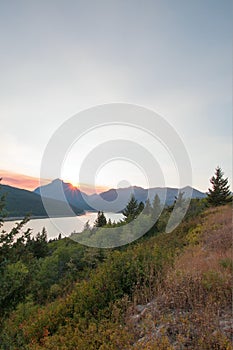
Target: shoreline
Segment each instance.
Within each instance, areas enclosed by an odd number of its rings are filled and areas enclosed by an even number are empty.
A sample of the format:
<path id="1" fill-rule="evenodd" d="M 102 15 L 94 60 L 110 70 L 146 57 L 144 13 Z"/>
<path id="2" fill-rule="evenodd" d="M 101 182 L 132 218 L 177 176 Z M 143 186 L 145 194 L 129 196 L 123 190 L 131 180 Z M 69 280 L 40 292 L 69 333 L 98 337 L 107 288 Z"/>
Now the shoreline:
<path id="1" fill-rule="evenodd" d="M 13 221 L 23 220 L 26 216 L 18 216 L 16 217 L 11 217 L 3 218 L 4 222 Z M 30 221 L 32 218 L 32 220 L 35 219 L 41 219 L 50 218 L 47 216 L 33 216 L 29 217 Z"/>
<path id="2" fill-rule="evenodd" d="M 63 216 L 59 215 L 55 216 L 30 216 L 29 218 L 29 222 L 30 220 L 41 219 L 58 218 L 69 218 L 81 216 L 86 215 L 88 213 L 97 213 L 97 211 L 84 211 L 84 213 L 76 215 L 70 216 Z M 11 217 L 1 218 L 5 221 L 4 222 L 14 221 L 18 221 L 22 220 L 27 216 L 17 216 L 15 217 Z"/>

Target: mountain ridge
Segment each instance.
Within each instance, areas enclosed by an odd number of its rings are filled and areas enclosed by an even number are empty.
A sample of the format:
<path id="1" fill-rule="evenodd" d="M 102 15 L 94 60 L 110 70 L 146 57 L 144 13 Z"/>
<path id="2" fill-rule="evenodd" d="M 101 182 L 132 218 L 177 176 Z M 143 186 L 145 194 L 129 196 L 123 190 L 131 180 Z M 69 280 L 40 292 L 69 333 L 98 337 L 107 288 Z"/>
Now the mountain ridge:
<path id="1" fill-rule="evenodd" d="M 96 193 L 89 195 L 70 184 L 60 179 L 55 179 L 49 184 L 37 188 L 33 191 L 38 194 L 42 194 L 44 197 L 62 200 L 59 196 L 60 190 L 63 189 L 66 200 L 71 204 L 76 206 L 78 208 L 85 210 L 93 210 L 98 211 L 98 210 L 118 212 L 119 208 L 124 208 L 131 196 L 133 194 L 138 202 L 144 202 L 149 198 L 151 202 L 156 194 L 160 197 L 161 202 L 165 205 L 172 205 L 179 192 L 184 192 L 184 198 L 204 198 L 206 194 L 190 186 L 186 186 L 180 189 L 171 187 L 155 187 L 147 189 L 139 186 L 131 186 L 124 188 L 112 188 L 98 194 Z"/>
<path id="2" fill-rule="evenodd" d="M 71 184 L 60 179 L 56 179 L 44 186 L 38 187 L 33 191 L 28 190 L 1 184 L 1 194 L 6 193 L 6 209 L 10 217 L 17 217 L 24 216 L 29 213 L 35 217 L 47 217 L 48 215 L 44 207 L 44 201 L 52 210 L 52 216 L 70 216 L 70 211 L 66 211 L 64 201 L 66 200 L 76 215 L 82 214 L 86 211 L 97 211 L 101 210 L 111 212 L 120 212 L 125 207 L 129 200 L 132 193 L 138 202 L 145 202 L 149 198 L 151 202 L 156 194 L 160 197 L 161 203 L 165 205 L 172 205 L 179 191 L 184 192 L 184 198 L 187 198 L 187 193 L 192 193 L 192 198 L 204 198 L 206 194 L 189 186 L 180 189 L 171 187 L 157 187 L 146 189 L 139 186 L 130 186 L 126 188 L 110 189 L 97 194 L 96 193 L 89 195 L 75 187 Z M 63 201 L 59 196 L 59 191 L 63 188 Z M 40 196 L 43 195 L 43 200 Z"/>
<path id="3" fill-rule="evenodd" d="M 5 201 L 5 208 L 8 216 L 13 217 L 23 217 L 29 214 L 34 217 L 47 217 L 48 215 L 44 207 L 43 202 L 41 196 L 31 191 L 26 190 L 11 186 L 1 184 L 0 190 L 0 194 L 6 196 Z M 47 198 L 46 204 L 53 208 L 51 212 L 52 215 L 61 217 L 64 216 L 70 216 L 69 212 L 65 210 L 63 202 L 51 198 Z M 76 215 L 79 215 L 83 213 L 83 211 L 71 204 L 73 210 Z"/>

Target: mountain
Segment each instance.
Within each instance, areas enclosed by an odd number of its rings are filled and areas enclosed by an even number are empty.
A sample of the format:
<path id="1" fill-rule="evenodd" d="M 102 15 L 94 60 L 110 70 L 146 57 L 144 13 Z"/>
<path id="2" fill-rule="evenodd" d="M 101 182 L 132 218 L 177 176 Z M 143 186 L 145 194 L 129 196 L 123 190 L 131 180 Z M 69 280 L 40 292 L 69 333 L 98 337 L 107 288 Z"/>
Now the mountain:
<path id="1" fill-rule="evenodd" d="M 149 198 L 151 202 L 152 202 L 156 194 L 160 197 L 160 199 L 163 204 L 170 205 L 174 203 L 175 198 L 179 192 L 179 188 L 175 188 L 163 187 L 165 188 L 158 187 L 147 189 L 141 188 L 143 187 L 134 186 L 126 188 L 113 189 L 97 194 L 88 195 L 77 188 L 73 187 L 70 183 L 66 183 L 59 179 L 56 179 L 49 184 L 35 189 L 34 193 L 40 194 L 47 198 L 57 199 L 62 200 L 61 190 L 64 192 L 65 198 L 63 196 L 63 200 L 67 200 L 71 204 L 76 206 L 77 208 L 85 210 L 99 210 L 117 212 L 121 211 L 127 204 L 131 195 L 133 194 L 138 202 L 144 202 Z M 190 197 L 195 198 L 205 198 L 205 194 L 188 186 L 181 189 L 184 194 L 184 198 Z"/>
<path id="2" fill-rule="evenodd" d="M 63 189 L 65 197 L 75 214 L 81 214 L 86 210 L 101 210 L 111 212 L 120 212 L 127 204 L 131 195 L 133 194 L 138 202 L 145 202 L 148 197 L 152 201 L 156 193 L 160 198 L 161 202 L 170 205 L 174 202 L 175 196 L 177 196 L 178 190 L 177 188 L 157 188 L 146 189 L 136 186 L 125 188 L 113 189 L 97 194 L 88 195 L 68 183 L 66 183 L 59 179 L 57 179 L 45 186 L 39 187 L 32 192 L 6 185 L 1 185 L 1 193 L 6 195 L 6 209 L 8 213 L 8 216 L 15 217 L 25 216 L 28 212 L 33 216 L 46 216 L 48 215 L 45 209 L 40 195 L 43 194 L 43 200 L 51 209 L 50 216 L 70 216 L 70 212 L 65 206 L 59 195 L 59 190 Z M 207 195 L 199 191 L 190 187 L 187 187 L 180 190 L 185 192 L 185 196 L 192 191 L 192 198 L 203 198 Z"/>
<path id="3" fill-rule="evenodd" d="M 13 217 L 20 217 L 24 216 L 29 213 L 33 216 L 47 216 L 47 214 L 42 201 L 41 196 L 33 192 L 27 190 L 21 189 L 6 185 L 1 185 L 1 189 L 0 194 L 5 194 L 6 198 L 5 203 L 6 203 L 5 208 L 8 212 L 8 216 Z M 52 215 L 61 217 L 62 216 L 66 216 L 71 214 L 64 209 L 64 203 L 60 201 L 54 199 L 48 198 L 47 203 L 52 209 Z M 83 211 L 79 209 L 74 206 L 72 206 L 73 211 L 77 214 L 83 213 Z"/>
<path id="4" fill-rule="evenodd" d="M 77 208 L 81 210 L 92 210 L 92 208 L 87 204 L 89 196 L 86 193 L 82 192 L 77 188 L 73 186 L 69 183 L 63 182 L 63 181 L 59 179 L 55 179 L 50 183 L 44 186 L 39 187 L 34 190 L 34 194 L 35 193 L 44 197 L 59 200 L 67 200 L 69 204 L 73 205 Z M 61 190 L 62 190 L 66 198 L 62 198 L 61 194 Z"/>
<path id="5" fill-rule="evenodd" d="M 126 188 L 113 189 L 100 193 L 99 195 L 95 194 L 89 197 L 89 202 L 92 207 L 98 208 L 105 211 L 108 207 L 108 211 L 118 211 L 119 207 L 124 208 L 125 204 L 127 204 L 130 197 L 133 194 L 138 202 L 145 202 L 149 197 L 151 204 L 156 194 L 158 195 L 162 203 L 166 205 L 173 205 L 175 198 L 178 194 L 179 190 L 178 188 L 158 187 L 147 189 L 141 187 L 135 186 Z M 206 194 L 195 189 L 189 186 L 186 186 L 179 191 L 184 192 L 184 198 L 205 198 Z M 102 201 L 103 198 L 105 202 Z M 118 198 L 119 204 L 117 201 Z"/>

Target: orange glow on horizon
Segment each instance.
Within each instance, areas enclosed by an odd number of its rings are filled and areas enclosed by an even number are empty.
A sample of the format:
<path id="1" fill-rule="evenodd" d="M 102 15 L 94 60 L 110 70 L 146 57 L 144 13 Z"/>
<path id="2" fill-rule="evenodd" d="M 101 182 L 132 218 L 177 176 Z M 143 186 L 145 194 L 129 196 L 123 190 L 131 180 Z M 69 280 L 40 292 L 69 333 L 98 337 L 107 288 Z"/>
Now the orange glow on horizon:
<path id="1" fill-rule="evenodd" d="M 79 190 L 86 193 L 87 194 L 92 194 L 96 193 L 98 194 L 102 192 L 108 191 L 109 189 L 109 187 L 105 186 L 101 186 L 95 185 L 97 186 L 85 184 L 80 184 L 78 187 Z"/>
<path id="2" fill-rule="evenodd" d="M 39 178 L 22 174 L 17 173 L 10 171 L 4 170 L 0 170 L 0 178 L 2 178 L 1 184 L 15 187 L 32 191 L 41 185 L 40 180 Z M 51 181 L 50 180 L 43 180 L 43 184 L 47 184 Z"/>
<path id="3" fill-rule="evenodd" d="M 39 186 L 48 184 L 54 180 L 50 179 L 45 179 L 41 180 L 40 178 L 35 177 L 17 173 L 12 171 L 2 170 L 0 170 L 0 178 L 2 178 L 1 184 L 16 187 L 21 189 L 25 189 L 31 191 L 35 190 Z M 100 193 L 108 190 L 110 188 L 106 186 L 97 186 L 86 184 L 78 184 L 74 182 L 68 180 L 64 180 L 62 181 L 66 182 L 70 184 L 70 189 L 73 190 L 78 189 L 83 192 L 84 192 L 89 195 L 95 193 Z"/>
<path id="4" fill-rule="evenodd" d="M 71 183 L 69 183 L 69 189 L 72 191 L 74 191 L 79 188 Z"/>
<path id="5" fill-rule="evenodd" d="M 63 180 L 63 181 L 70 184 L 70 189 L 73 190 L 78 189 L 82 192 L 84 192 L 89 195 L 92 194 L 96 193 L 98 194 L 105 191 L 109 190 L 109 187 L 107 186 L 96 186 L 88 184 L 80 184 L 74 181 L 72 181 L 67 179 Z"/>

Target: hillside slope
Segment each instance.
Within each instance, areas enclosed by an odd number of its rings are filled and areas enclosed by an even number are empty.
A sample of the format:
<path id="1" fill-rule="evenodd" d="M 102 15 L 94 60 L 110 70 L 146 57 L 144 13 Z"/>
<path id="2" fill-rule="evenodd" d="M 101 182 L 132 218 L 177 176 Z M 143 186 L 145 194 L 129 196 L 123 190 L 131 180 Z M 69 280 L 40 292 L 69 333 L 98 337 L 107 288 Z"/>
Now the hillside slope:
<path id="1" fill-rule="evenodd" d="M 1 194 L 6 194 L 5 203 L 5 208 L 8 213 L 8 216 L 13 217 L 23 217 L 29 213 L 33 216 L 47 216 L 47 213 L 43 205 L 42 199 L 39 195 L 33 192 L 21 189 L 6 185 L 1 185 Z M 53 210 L 53 216 L 66 216 L 66 212 L 64 209 L 63 202 L 51 199 L 46 200 Z M 72 208 L 75 213 L 78 214 L 84 212 L 74 206 Z"/>
<path id="2" fill-rule="evenodd" d="M 232 215 L 230 206 L 202 211 L 201 203 L 197 201 L 182 224 L 172 232 L 167 234 L 153 230 L 133 244 L 121 248 L 106 251 L 84 247 L 68 239 L 63 239 L 48 244 L 48 254 L 38 261 L 27 265 L 27 254 L 22 262 L 8 266 L 7 278 L 15 271 L 24 276 L 26 288 L 22 285 L 25 295 L 20 294 L 21 302 L 10 309 L 2 320 L 0 338 L 2 349 L 56 350 L 157 350 L 189 349 L 196 350 L 232 350 L 232 314 L 231 310 L 232 292 L 232 234 Z"/>
<path id="3" fill-rule="evenodd" d="M 175 262 L 174 266 L 169 270 L 163 280 L 157 287 L 153 300 L 144 305 L 137 305 L 134 309 L 135 313 L 128 316 L 127 325 L 138 339 L 135 343 L 134 349 L 215 349 L 232 349 L 231 342 L 233 335 L 232 297 L 231 293 L 232 283 L 232 210 L 230 205 L 216 209 L 211 209 L 206 212 L 201 221 L 195 228 L 190 230 L 187 236 L 188 246 L 183 253 Z"/>

